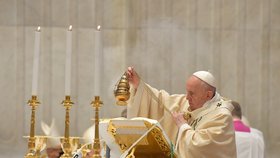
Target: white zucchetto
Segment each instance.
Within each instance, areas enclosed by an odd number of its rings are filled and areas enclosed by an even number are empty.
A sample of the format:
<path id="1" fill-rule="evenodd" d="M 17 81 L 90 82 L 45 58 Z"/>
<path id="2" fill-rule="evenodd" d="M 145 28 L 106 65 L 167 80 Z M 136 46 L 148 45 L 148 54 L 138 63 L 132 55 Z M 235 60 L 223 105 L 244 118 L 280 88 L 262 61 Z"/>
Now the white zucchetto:
<path id="1" fill-rule="evenodd" d="M 206 71 L 198 71 L 192 74 L 208 84 L 213 87 L 216 87 L 215 79 L 214 77 L 210 72 Z"/>

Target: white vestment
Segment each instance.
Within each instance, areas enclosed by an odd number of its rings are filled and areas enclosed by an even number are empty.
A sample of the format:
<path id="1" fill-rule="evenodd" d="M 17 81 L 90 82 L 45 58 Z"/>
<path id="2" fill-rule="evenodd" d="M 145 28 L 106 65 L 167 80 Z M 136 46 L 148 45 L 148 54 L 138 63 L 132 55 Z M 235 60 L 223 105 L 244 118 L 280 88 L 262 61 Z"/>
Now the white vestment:
<path id="1" fill-rule="evenodd" d="M 236 158 L 236 154 L 235 135 L 233 127 L 233 123 L 231 114 L 232 106 L 229 102 L 222 100 L 218 93 L 209 101 L 208 101 L 200 108 L 191 112 L 188 109 L 189 105 L 185 95 L 169 95 L 165 90 L 158 90 L 141 81 L 140 82 L 137 90 L 131 88 L 131 96 L 128 105 L 128 118 L 137 117 L 145 117 L 158 120 L 164 116 L 164 119 L 161 124 L 166 133 L 172 142 L 176 144 L 179 157 L 186 158 Z M 190 126 L 186 124 L 179 129 L 178 128 L 173 120 L 171 113 L 175 111 L 187 113 L 190 117 L 187 121 Z"/>
<path id="2" fill-rule="evenodd" d="M 237 158 L 264 158 L 264 148 L 265 148 L 263 136 L 262 132 L 256 129 L 252 128 L 250 133 L 246 132 L 240 132 L 236 131 L 235 133 L 236 137 L 236 144 L 237 154 Z"/>

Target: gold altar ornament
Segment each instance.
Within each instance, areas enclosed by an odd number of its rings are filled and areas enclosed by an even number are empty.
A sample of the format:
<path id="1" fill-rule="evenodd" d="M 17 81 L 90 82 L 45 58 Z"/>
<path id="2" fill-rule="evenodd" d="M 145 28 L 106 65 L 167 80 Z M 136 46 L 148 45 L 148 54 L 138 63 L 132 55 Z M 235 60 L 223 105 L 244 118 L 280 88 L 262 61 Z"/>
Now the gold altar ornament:
<path id="1" fill-rule="evenodd" d="M 36 107 L 41 103 L 37 100 L 37 96 L 36 95 L 32 95 L 31 99 L 28 102 L 29 106 L 31 106 L 31 116 L 30 131 L 30 135 L 28 141 L 28 152 L 25 156 L 25 158 L 38 158 L 40 157 L 40 153 L 44 143 L 45 143 L 45 139 L 42 139 L 44 140 L 42 144 L 41 142 L 43 141 L 39 137 L 35 137 L 35 113 Z"/>
<path id="2" fill-rule="evenodd" d="M 121 106 L 125 106 L 127 105 L 127 101 L 130 97 L 130 91 L 129 93 L 130 87 L 127 75 L 125 72 L 121 77 L 121 78 L 116 85 L 114 90 L 114 94 L 117 101 L 116 104 Z"/>
<path id="3" fill-rule="evenodd" d="M 27 157 L 28 158 L 44 158 L 45 156 L 46 155 L 41 155 L 41 152 L 46 148 L 47 136 L 34 136 L 35 147 L 34 150 L 34 154 L 30 154 L 27 156 L 26 154 L 25 158 Z M 25 136 L 22 138 L 26 138 L 28 139 L 31 137 L 29 136 Z"/>
<path id="4" fill-rule="evenodd" d="M 76 150 L 78 146 L 79 140 L 79 138 L 75 137 L 70 137 L 69 130 L 70 132 L 70 109 L 71 107 L 74 103 L 71 101 L 70 96 L 66 95 L 65 98 L 65 99 L 62 103 L 64 106 L 66 110 L 65 119 L 65 129 L 64 136 L 65 137 L 61 138 L 62 149 L 64 153 L 61 157 L 62 158 L 72 158 L 72 152 Z"/>
<path id="5" fill-rule="evenodd" d="M 80 142 L 79 137 L 70 137 L 66 138 L 64 137 L 60 139 L 62 145 L 62 149 L 64 153 L 61 157 L 62 158 L 72 158 L 72 154 L 74 150 L 75 151 L 78 149 L 79 145 Z"/>
<path id="6" fill-rule="evenodd" d="M 91 102 L 92 107 L 95 109 L 95 134 L 93 148 L 94 154 L 90 157 L 93 158 L 102 158 L 100 152 L 101 154 L 101 148 L 99 134 L 99 109 L 103 103 L 100 99 L 100 97 L 99 96 L 95 96 L 94 101 Z"/>

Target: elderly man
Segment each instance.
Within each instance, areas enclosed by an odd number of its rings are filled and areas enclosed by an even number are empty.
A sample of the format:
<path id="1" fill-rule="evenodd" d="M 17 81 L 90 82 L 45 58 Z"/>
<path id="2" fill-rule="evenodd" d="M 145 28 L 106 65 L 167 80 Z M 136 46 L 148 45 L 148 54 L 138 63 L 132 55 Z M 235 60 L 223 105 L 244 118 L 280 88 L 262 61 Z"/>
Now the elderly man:
<path id="1" fill-rule="evenodd" d="M 220 95 L 216 92 L 215 79 L 211 73 L 204 71 L 195 72 L 191 77 L 187 79 L 186 86 L 187 95 L 179 94 L 170 95 L 165 90 L 158 90 L 143 82 L 132 67 L 128 67 L 127 74 L 130 84 L 132 84 L 131 95 L 128 106 L 128 118 L 135 117 L 146 117 L 159 120 L 160 118 L 164 117 L 163 122 L 161 123 L 165 131 L 173 143 L 176 144 L 175 149 L 179 156 L 183 158 L 235 158 L 236 156 L 235 138 L 231 113 L 232 107 L 229 101 L 224 101 Z"/>

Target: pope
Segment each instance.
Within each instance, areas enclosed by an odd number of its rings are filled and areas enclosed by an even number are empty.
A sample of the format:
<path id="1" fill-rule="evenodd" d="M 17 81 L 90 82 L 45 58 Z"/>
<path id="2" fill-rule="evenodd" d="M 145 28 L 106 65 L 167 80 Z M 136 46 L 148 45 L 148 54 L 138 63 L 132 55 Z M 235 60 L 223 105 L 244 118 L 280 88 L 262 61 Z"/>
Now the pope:
<path id="1" fill-rule="evenodd" d="M 186 94 L 170 94 L 163 90 L 158 90 L 141 80 L 139 76 L 132 67 L 128 67 L 126 72 L 130 83 L 132 85 L 130 98 L 128 102 L 127 113 L 128 118 L 137 117 L 145 117 L 158 120 L 163 117 L 164 118 L 161 124 L 166 133 L 175 145 L 175 151 L 178 153 L 179 157 L 190 158 L 236 158 L 235 136 L 231 112 L 233 108 L 230 101 L 224 100 L 216 90 L 216 85 L 214 76 L 210 73 L 206 71 L 199 71 L 192 74 L 186 81 Z"/>

